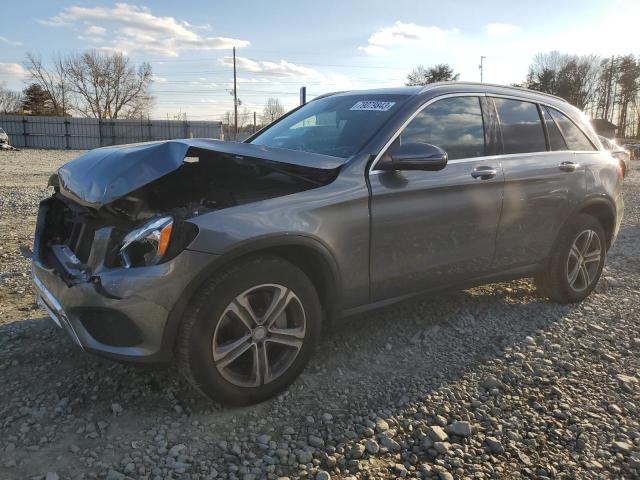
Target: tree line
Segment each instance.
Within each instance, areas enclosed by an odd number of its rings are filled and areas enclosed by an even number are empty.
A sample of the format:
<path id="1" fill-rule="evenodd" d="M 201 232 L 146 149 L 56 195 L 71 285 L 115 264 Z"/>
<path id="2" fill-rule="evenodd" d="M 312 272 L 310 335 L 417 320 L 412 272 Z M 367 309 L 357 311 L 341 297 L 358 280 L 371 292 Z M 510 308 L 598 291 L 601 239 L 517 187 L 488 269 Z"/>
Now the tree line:
<path id="1" fill-rule="evenodd" d="M 529 68 L 527 77 L 522 86 L 535 90 L 560 96 L 570 103 L 583 110 L 593 118 L 605 119 L 617 125 L 616 137 L 640 138 L 640 58 L 631 54 L 601 58 L 595 55 L 574 55 L 554 51 L 537 54 Z"/>
<path id="2" fill-rule="evenodd" d="M 136 66 L 124 54 L 90 50 L 86 52 L 53 57 L 46 65 L 40 56 L 28 53 L 24 63 L 30 83 L 20 92 L 13 91 L 0 84 L 0 113 L 64 116 L 75 115 L 105 119 L 147 117 L 154 102 L 149 90 L 153 80 L 152 67 L 145 61 Z M 593 118 L 605 119 L 617 125 L 617 136 L 640 138 L 640 58 L 631 54 L 604 58 L 593 55 L 576 55 L 553 51 L 535 55 L 523 82 L 514 85 L 556 95 L 585 111 Z M 460 77 L 447 63 L 426 68 L 420 64 L 407 75 L 406 85 L 424 85 L 435 82 L 456 80 Z M 267 125 L 285 113 L 278 99 L 269 98 L 259 119 L 261 125 Z M 245 108 L 239 113 L 239 130 L 253 129 L 253 114 Z M 227 118 L 227 124 L 233 123 Z"/>
<path id="3" fill-rule="evenodd" d="M 238 113 L 238 133 L 246 135 L 251 134 L 276 120 L 284 115 L 286 111 L 279 99 L 274 97 L 270 97 L 266 101 L 261 112 L 253 111 L 244 106 Z M 227 111 L 224 116 L 222 127 L 225 134 L 225 138 L 233 139 L 235 135 L 234 111 Z M 242 105 L 242 101 L 238 98 L 238 105 Z"/>
<path id="4" fill-rule="evenodd" d="M 513 85 L 559 96 L 585 112 L 593 118 L 606 119 L 617 126 L 617 137 L 625 137 L 640 138 L 640 58 L 633 55 L 614 56 L 604 59 L 595 55 L 575 55 L 553 51 L 535 54 L 524 82 Z M 447 64 L 441 64 L 428 68 L 420 65 L 407 74 L 406 86 L 425 85 L 436 82 L 457 80 L 460 76 Z"/>
<path id="5" fill-rule="evenodd" d="M 82 53 L 75 53 L 64 56 L 54 56 L 48 64 L 43 63 L 41 56 L 29 52 L 23 65 L 28 74 L 29 83 L 22 92 L 11 91 L 4 85 L 0 85 L 0 113 L 57 116 L 75 115 L 103 119 L 132 118 L 147 118 L 154 100 L 149 91 L 153 78 L 151 66 L 147 61 L 135 66 L 128 57 L 119 52 L 111 53 L 95 50 L 90 50 Z"/>

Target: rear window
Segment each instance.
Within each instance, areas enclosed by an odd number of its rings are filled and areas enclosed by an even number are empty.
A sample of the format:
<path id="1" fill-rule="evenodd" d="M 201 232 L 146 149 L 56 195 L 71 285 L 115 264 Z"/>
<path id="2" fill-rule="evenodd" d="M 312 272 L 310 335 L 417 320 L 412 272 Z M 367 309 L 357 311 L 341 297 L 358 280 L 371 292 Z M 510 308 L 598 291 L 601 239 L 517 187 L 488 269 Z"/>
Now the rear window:
<path id="1" fill-rule="evenodd" d="M 503 140 L 504 154 L 511 154 L 537 152 L 543 152 L 547 150 L 544 133 L 538 110 L 537 105 L 533 103 L 510 99 L 494 98 L 502 133 Z"/>
<path id="2" fill-rule="evenodd" d="M 565 115 L 557 110 L 549 107 L 548 109 L 552 116 L 556 121 L 566 141 L 569 150 L 586 151 L 590 151 L 595 150 L 595 148 L 588 138 L 577 126 L 574 122 Z"/>
<path id="3" fill-rule="evenodd" d="M 345 158 L 357 153 L 367 142 L 401 107 L 410 96 L 404 95 L 369 94 L 362 95 L 352 94 L 331 96 L 310 102 L 291 114 L 273 124 L 251 141 L 253 144 L 304 151 Z"/>

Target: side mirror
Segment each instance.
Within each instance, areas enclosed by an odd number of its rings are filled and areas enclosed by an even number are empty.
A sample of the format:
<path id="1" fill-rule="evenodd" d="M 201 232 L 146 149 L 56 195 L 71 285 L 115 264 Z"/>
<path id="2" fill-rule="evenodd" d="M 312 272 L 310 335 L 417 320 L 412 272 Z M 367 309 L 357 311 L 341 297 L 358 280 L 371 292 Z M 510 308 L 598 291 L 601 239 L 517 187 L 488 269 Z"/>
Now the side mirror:
<path id="1" fill-rule="evenodd" d="M 383 170 L 412 170 L 435 171 L 441 170 L 446 166 L 448 159 L 447 153 L 439 147 L 434 145 L 422 143 L 406 143 L 394 149 L 387 155 L 387 161 L 381 162 L 379 168 Z"/>

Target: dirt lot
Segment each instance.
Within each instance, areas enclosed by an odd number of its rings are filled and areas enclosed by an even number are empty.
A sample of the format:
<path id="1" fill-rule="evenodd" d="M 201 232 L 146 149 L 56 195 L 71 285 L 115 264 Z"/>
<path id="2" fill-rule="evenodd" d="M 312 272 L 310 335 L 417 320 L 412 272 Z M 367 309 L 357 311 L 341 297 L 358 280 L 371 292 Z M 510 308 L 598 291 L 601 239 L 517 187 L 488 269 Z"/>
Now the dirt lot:
<path id="1" fill-rule="evenodd" d="M 327 331 L 309 368 L 287 392 L 273 400 L 250 408 L 222 408 L 194 394 L 171 369 L 154 371 L 117 364 L 84 354 L 34 306 L 29 277 L 29 261 L 21 255 L 21 247 L 30 247 L 37 203 L 46 193 L 47 175 L 78 152 L 30 151 L 0 153 L 0 479 L 46 478 L 170 479 L 341 478 L 638 478 L 640 474 L 640 175 L 637 164 L 626 182 L 626 208 L 624 224 L 597 292 L 579 306 L 557 306 L 537 297 L 529 281 L 496 284 L 395 307 L 350 320 Z"/>

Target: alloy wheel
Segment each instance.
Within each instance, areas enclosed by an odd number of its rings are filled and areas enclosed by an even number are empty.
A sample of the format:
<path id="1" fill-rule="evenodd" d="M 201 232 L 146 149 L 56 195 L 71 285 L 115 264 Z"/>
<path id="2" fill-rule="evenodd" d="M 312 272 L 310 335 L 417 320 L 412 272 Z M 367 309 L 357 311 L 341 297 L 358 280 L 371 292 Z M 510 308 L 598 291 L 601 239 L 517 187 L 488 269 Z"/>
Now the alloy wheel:
<path id="1" fill-rule="evenodd" d="M 238 295 L 224 310 L 218 322 L 213 335 L 212 355 L 215 366 L 220 374 L 228 381 L 240 387 L 257 387 L 271 382 L 286 372 L 293 363 L 301 349 L 305 338 L 306 320 L 304 309 L 301 302 L 292 290 L 284 286 L 276 284 L 263 284 L 251 288 Z"/>
<path id="2" fill-rule="evenodd" d="M 574 291 L 579 292 L 583 291 L 589 287 L 597 275 L 603 253 L 600 237 L 594 230 L 589 229 L 581 232 L 574 241 L 571 247 L 567 261 L 567 279 L 570 286 Z"/>

